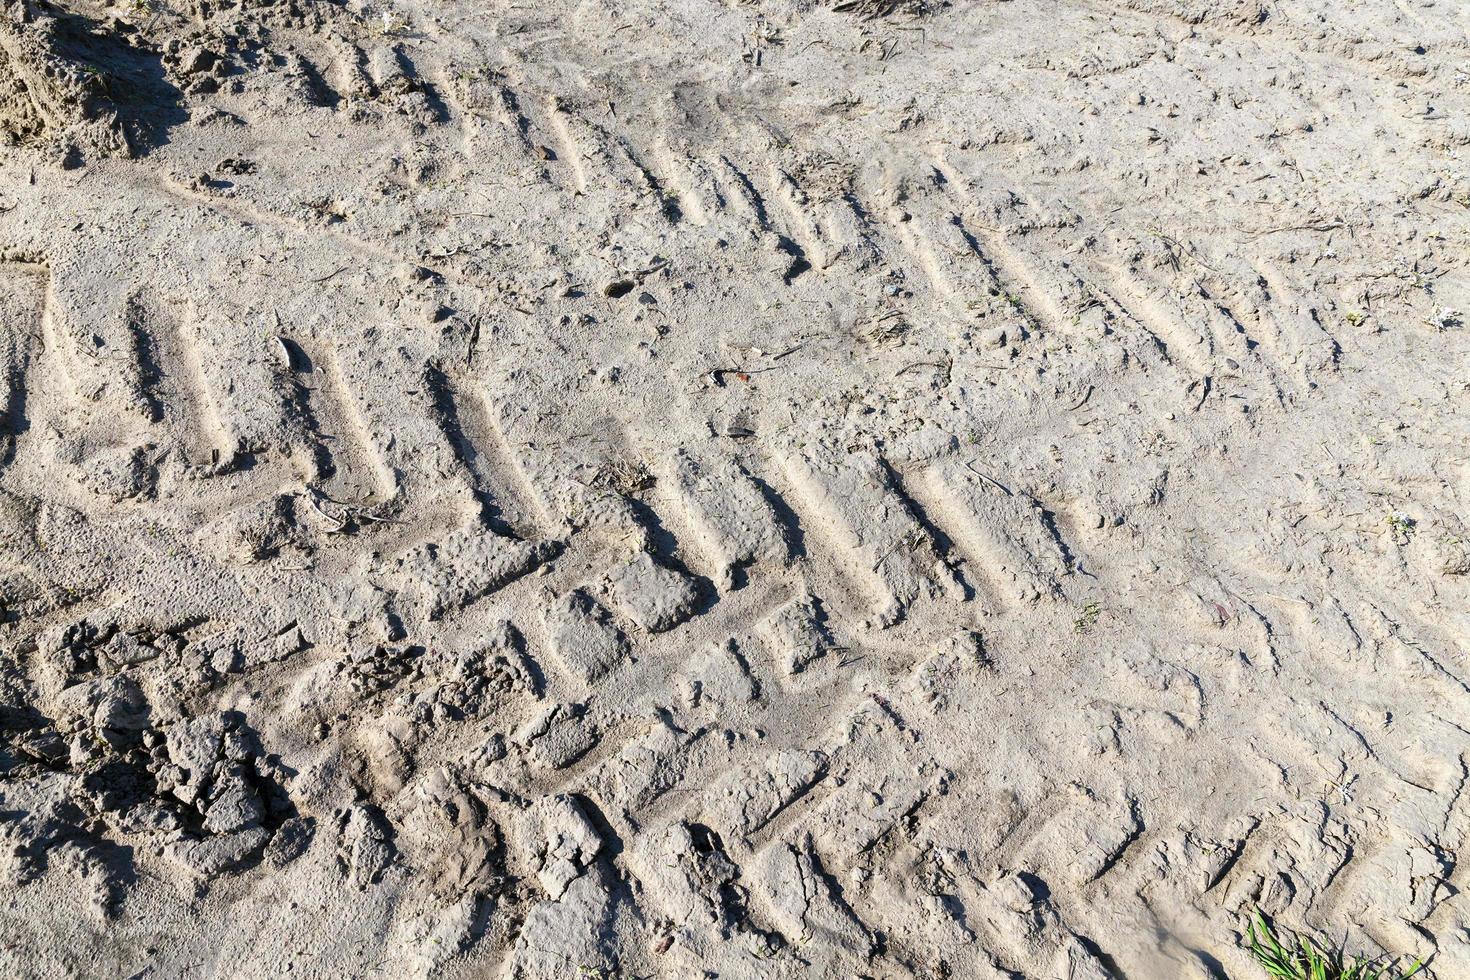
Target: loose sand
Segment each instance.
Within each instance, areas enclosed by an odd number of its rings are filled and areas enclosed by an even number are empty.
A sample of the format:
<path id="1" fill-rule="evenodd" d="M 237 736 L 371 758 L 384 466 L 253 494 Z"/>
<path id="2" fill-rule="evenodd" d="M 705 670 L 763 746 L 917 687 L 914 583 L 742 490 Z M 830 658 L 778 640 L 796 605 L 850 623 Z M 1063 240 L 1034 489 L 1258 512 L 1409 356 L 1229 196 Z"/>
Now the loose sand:
<path id="1" fill-rule="evenodd" d="M 1470 577 L 1470 250 L 1470 8 L 1457 0 L 887 0 L 341 4 L 319 0 L 0 0 L 0 972 L 8 977 L 1033 978 L 1160 980 L 1257 976 L 1236 946 L 1245 911 L 1347 936 L 1353 948 L 1435 954 L 1436 977 L 1469 977 Z"/>

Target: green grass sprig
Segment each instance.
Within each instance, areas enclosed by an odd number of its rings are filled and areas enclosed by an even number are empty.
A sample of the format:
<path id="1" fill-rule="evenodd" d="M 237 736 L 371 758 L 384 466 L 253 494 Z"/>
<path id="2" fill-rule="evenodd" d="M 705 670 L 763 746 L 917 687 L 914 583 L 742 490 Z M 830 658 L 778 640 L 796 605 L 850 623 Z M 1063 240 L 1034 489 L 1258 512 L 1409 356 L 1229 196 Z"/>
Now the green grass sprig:
<path id="1" fill-rule="evenodd" d="M 1404 970 L 1400 965 L 1400 957 L 1387 955 L 1369 958 L 1359 955 L 1348 956 L 1340 947 L 1321 938 L 1280 930 L 1281 936 L 1263 913 L 1258 910 L 1249 925 L 1246 949 L 1261 966 L 1271 980 L 1406 980 L 1417 975 L 1425 968 L 1425 964 L 1417 959 Z"/>

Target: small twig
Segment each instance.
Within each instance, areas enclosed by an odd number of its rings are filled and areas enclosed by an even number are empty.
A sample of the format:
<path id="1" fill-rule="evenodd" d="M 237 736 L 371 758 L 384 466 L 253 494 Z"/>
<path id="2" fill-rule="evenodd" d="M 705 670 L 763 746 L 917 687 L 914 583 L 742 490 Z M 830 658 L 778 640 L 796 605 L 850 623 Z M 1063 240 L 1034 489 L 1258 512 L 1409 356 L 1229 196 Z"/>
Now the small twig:
<path id="1" fill-rule="evenodd" d="M 751 375 L 769 372 L 778 369 L 774 366 L 769 367 L 748 369 L 743 367 L 725 368 L 715 368 L 705 372 L 705 376 L 718 387 L 725 387 L 724 375 L 731 374 L 735 375 L 743 380 L 748 380 Z"/>
<path id="2" fill-rule="evenodd" d="M 469 340 L 465 363 L 467 367 L 472 367 L 480 335 L 480 323 L 477 316 L 472 326 L 472 331 Z"/>
<path id="3" fill-rule="evenodd" d="M 312 283 L 317 284 L 323 283 L 333 278 L 342 272 L 346 271 L 349 266 L 343 266 L 325 276 L 316 279 L 310 280 Z"/>
<path id="4" fill-rule="evenodd" d="M 335 527 L 326 528 L 326 534 L 336 534 L 345 532 L 348 525 L 347 521 L 341 518 L 335 518 L 323 511 L 317 503 L 313 496 L 307 496 L 308 503 L 317 514 L 325 521 L 334 523 Z"/>
<path id="5" fill-rule="evenodd" d="M 660 259 L 655 261 L 652 265 L 644 269 L 631 272 L 630 276 L 640 281 L 644 278 L 667 267 L 671 264 L 669 260 L 665 259 Z"/>
<path id="6" fill-rule="evenodd" d="M 944 372 L 948 374 L 951 368 L 949 363 L 937 361 L 920 361 L 909 364 L 895 372 L 895 377 L 901 376 L 914 369 L 924 367 L 930 367 Z"/>
<path id="7" fill-rule="evenodd" d="M 1200 380 L 1201 391 L 1199 400 L 1194 407 L 1193 411 L 1198 411 L 1208 397 L 1211 389 L 1211 384 L 1210 377 L 1207 375 Z"/>
<path id="8" fill-rule="evenodd" d="M 973 462 L 967 461 L 965 466 L 973 473 L 984 482 L 999 490 L 1007 496 L 1013 496 L 1014 494 L 1007 487 L 974 467 Z"/>
<path id="9" fill-rule="evenodd" d="M 1266 229 L 1250 233 L 1249 237 L 1253 239 L 1269 235 L 1294 231 L 1326 231 L 1338 229 L 1345 227 L 1344 223 L 1339 221 L 1305 224 Z"/>

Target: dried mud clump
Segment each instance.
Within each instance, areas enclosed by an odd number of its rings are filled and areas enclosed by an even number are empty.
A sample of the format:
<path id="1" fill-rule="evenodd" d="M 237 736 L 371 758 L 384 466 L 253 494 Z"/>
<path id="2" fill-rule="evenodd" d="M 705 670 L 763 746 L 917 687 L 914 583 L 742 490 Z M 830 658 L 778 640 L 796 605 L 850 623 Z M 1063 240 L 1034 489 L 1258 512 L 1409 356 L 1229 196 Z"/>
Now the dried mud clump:
<path id="1" fill-rule="evenodd" d="M 159 142 L 167 128 L 183 118 L 176 89 L 165 80 L 158 54 L 133 44 L 127 37 L 57 7 L 21 0 L 0 1 L 0 142 L 47 146 L 68 165 L 75 166 L 90 158 L 140 155 Z"/>

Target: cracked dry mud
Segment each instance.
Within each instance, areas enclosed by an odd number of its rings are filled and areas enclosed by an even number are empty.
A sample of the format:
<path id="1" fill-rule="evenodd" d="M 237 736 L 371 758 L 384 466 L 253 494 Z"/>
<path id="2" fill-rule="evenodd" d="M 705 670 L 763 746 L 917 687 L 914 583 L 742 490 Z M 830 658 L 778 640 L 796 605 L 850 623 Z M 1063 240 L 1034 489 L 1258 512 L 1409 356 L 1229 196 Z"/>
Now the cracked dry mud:
<path id="1" fill-rule="evenodd" d="M 1470 828 L 1470 347 L 1466 331 L 1470 8 L 1450 0 L 910 0 L 493 4 L 300 0 L 0 0 L 0 933 L 4 976 L 229 977 L 1214 978 L 1256 975 L 1235 946 L 1246 910 L 1349 937 L 1355 949 L 1431 953 L 1437 978 L 1470 977 L 1466 836 Z"/>

